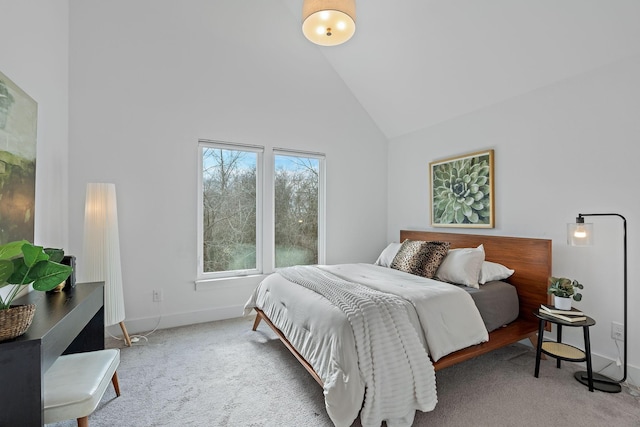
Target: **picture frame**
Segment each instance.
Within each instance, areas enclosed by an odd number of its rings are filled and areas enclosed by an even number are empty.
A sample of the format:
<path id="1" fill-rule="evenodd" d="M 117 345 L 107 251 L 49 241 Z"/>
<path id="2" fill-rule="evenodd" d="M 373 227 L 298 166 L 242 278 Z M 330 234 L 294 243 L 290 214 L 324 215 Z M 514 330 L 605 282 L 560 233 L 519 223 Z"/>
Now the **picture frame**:
<path id="1" fill-rule="evenodd" d="M 34 236 L 35 197 L 37 137 L 37 113 L 38 107 L 36 101 L 32 98 L 4 74 L 0 71 L 0 201 L 0 244 L 23 239 L 33 242 Z"/>
<path id="2" fill-rule="evenodd" d="M 494 149 L 489 149 L 430 162 L 429 166 L 430 174 L 430 205 L 431 227 L 486 228 L 494 228 L 495 219 L 494 198 Z"/>

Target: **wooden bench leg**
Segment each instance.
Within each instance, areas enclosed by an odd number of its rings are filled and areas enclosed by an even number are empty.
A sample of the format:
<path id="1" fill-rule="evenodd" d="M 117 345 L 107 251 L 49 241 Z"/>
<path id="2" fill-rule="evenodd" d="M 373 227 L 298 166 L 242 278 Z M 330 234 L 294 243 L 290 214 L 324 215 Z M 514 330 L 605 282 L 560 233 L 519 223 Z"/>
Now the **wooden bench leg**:
<path id="1" fill-rule="evenodd" d="M 117 372 L 114 372 L 114 374 L 112 378 L 112 383 L 114 387 L 117 396 L 119 397 L 120 395 L 119 383 L 118 381 Z M 78 418 L 77 423 L 78 427 L 89 427 L 88 419 L 88 415 L 87 417 Z"/>
<path id="2" fill-rule="evenodd" d="M 120 396 L 119 382 L 118 381 L 117 372 L 114 372 L 112 379 L 112 383 L 114 387 L 117 398 L 118 397 Z"/>

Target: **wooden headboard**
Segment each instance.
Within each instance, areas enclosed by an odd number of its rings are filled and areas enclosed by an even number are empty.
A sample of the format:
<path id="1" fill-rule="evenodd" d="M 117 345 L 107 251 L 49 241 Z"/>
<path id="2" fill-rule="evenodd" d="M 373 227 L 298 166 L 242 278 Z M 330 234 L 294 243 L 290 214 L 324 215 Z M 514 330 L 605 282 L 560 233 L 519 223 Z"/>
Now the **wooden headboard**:
<path id="1" fill-rule="evenodd" d="M 552 274 L 552 241 L 547 239 L 509 237 L 425 231 L 400 230 L 400 243 L 406 239 L 429 241 L 443 241 L 450 242 L 452 248 L 475 247 L 483 243 L 486 260 L 502 264 L 516 271 L 507 281 L 517 288 L 520 306 L 520 317 L 529 320 L 537 321 L 532 313 L 538 309 L 541 304 L 551 304 L 551 297 L 547 293 L 548 279 Z"/>

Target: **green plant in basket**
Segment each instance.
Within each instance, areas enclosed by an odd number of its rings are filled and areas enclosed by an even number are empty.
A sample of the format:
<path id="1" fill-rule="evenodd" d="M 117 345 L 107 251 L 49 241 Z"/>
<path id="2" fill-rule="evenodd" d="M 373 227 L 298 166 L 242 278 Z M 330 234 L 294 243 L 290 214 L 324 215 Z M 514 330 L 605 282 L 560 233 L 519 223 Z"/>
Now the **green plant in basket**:
<path id="1" fill-rule="evenodd" d="M 558 277 L 549 277 L 549 284 L 548 293 L 553 295 L 557 297 L 566 298 L 572 298 L 576 301 L 581 301 L 583 295 L 575 290 L 578 289 L 582 289 L 585 287 L 576 280 L 566 278 Z"/>
<path id="2" fill-rule="evenodd" d="M 0 245 L 0 289 L 7 286 L 11 287 L 8 293 L 4 298 L 0 295 L 0 310 L 7 310 L 22 288 L 31 284 L 34 290 L 41 291 L 51 290 L 68 278 L 72 271 L 72 267 L 60 263 L 63 259 L 65 252 L 61 249 L 45 248 L 31 244 L 25 240 Z"/>

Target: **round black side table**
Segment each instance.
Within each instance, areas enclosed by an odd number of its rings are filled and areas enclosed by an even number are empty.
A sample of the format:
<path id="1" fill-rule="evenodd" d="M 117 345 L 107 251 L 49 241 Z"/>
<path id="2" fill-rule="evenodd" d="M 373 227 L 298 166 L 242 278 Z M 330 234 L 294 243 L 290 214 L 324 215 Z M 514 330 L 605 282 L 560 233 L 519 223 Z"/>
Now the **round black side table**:
<path id="1" fill-rule="evenodd" d="M 600 374 L 593 374 L 592 368 L 590 344 L 589 327 L 597 324 L 593 318 L 586 316 L 586 320 L 571 322 L 546 314 L 540 310 L 533 313 L 539 320 L 539 324 L 538 339 L 536 351 L 536 363 L 534 377 L 539 377 L 540 358 L 542 353 L 550 356 L 556 358 L 556 367 L 561 369 L 561 361 L 581 362 L 586 361 L 587 371 L 578 371 L 573 375 L 577 380 L 589 388 L 592 393 L 596 389 L 600 390 L 607 385 L 599 381 Z M 584 351 L 573 346 L 562 343 L 562 326 L 575 327 L 582 327 L 584 339 Z M 557 325 L 557 334 L 556 341 L 543 341 L 544 326 L 546 321 Z"/>

